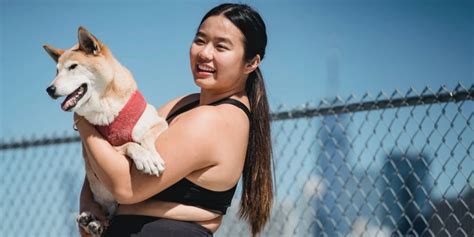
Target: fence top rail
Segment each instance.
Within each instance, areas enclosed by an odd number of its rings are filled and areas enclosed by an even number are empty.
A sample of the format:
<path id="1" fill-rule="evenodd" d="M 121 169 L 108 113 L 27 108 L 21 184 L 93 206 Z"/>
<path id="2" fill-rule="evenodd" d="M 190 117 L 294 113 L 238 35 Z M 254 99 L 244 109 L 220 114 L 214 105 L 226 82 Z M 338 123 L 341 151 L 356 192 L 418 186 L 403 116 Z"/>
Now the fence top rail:
<path id="1" fill-rule="evenodd" d="M 469 100 L 473 100 L 474 96 L 474 83 L 470 88 L 466 89 L 463 85 L 458 84 L 454 90 L 450 91 L 444 86 L 439 89 L 438 92 L 433 92 L 430 88 L 426 87 L 421 93 L 418 93 L 412 88 L 404 95 L 397 90 L 389 97 L 383 92 L 379 93 L 377 97 L 369 101 L 363 101 L 371 96 L 367 93 L 363 96 L 361 102 L 349 103 L 355 96 L 350 96 L 345 102 L 337 96 L 331 103 L 324 99 L 320 101 L 320 105 L 315 108 L 302 108 L 273 113 L 271 115 L 271 120 L 274 121 L 313 117 L 363 111 L 378 110 L 411 106 L 432 104 L 436 103 L 457 102 Z M 23 149 L 32 147 L 63 144 L 80 142 L 80 137 L 77 135 L 65 135 L 60 137 L 46 138 L 48 137 L 38 138 L 23 139 L 19 141 L 12 141 L 8 142 L 0 140 L 0 151 L 14 149 Z"/>
<path id="2" fill-rule="evenodd" d="M 20 141 L 16 141 L 5 143 L 0 143 L 0 151 L 2 150 L 17 149 L 23 149 L 27 148 L 40 146 L 55 145 L 63 144 L 80 142 L 80 137 L 77 135 L 72 135 L 68 136 L 61 137 L 47 138 L 40 138 L 24 139 Z"/>
<path id="3" fill-rule="evenodd" d="M 468 89 L 466 89 L 459 83 L 454 91 L 448 91 L 445 87 L 441 87 L 437 93 L 433 93 L 431 89 L 425 88 L 421 94 L 413 95 L 411 94 L 417 94 L 414 89 L 410 89 L 405 96 L 399 96 L 402 94 L 397 90 L 389 97 L 383 92 L 379 93 L 375 100 L 350 103 L 349 102 L 355 97 L 351 96 L 344 102 L 340 97 L 336 97 L 331 103 L 323 99 L 317 108 L 304 108 L 296 109 L 274 113 L 272 113 L 271 118 L 272 121 L 322 116 L 358 112 L 362 111 L 379 110 L 402 107 L 440 103 L 465 101 L 474 99 L 474 84 Z M 367 92 L 363 97 L 363 99 L 370 96 Z"/>

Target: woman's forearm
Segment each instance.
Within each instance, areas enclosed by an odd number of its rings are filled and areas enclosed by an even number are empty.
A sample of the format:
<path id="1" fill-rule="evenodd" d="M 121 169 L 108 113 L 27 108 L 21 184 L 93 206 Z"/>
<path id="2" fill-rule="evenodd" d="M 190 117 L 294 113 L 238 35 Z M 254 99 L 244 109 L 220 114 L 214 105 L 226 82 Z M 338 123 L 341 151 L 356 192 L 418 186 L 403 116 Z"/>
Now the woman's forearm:
<path id="1" fill-rule="evenodd" d="M 88 204 L 92 201 L 93 201 L 93 195 L 90 189 L 87 177 L 85 177 L 84 180 L 80 195 L 80 204 L 79 208 L 80 212 L 81 212 L 86 209 L 87 209 Z"/>
<path id="2" fill-rule="evenodd" d="M 94 201 L 93 193 L 92 192 L 89 185 L 89 181 L 86 174 L 85 174 L 83 184 L 80 195 L 80 203 L 79 208 L 80 212 L 81 212 L 88 208 Z M 89 170 L 91 169 L 84 146 L 83 144 L 82 146 L 82 150 L 85 166 L 85 171 Z"/>

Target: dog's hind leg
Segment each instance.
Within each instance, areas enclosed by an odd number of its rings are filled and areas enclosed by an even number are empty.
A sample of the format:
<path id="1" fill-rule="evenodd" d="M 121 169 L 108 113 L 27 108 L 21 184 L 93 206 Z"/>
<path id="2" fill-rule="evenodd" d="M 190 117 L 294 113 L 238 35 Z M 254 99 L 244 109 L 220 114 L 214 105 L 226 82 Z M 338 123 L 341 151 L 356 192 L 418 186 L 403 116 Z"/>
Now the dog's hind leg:
<path id="1" fill-rule="evenodd" d="M 101 223 L 92 213 L 88 212 L 81 212 L 76 218 L 76 220 L 81 228 L 82 228 L 88 233 L 94 236 L 101 236 L 105 229 L 105 228 Z"/>
<path id="2" fill-rule="evenodd" d="M 83 228 L 86 229 L 88 224 L 94 220 L 96 219 L 93 215 L 92 213 L 88 212 L 81 212 L 76 218 L 77 223 Z"/>
<path id="3" fill-rule="evenodd" d="M 102 236 L 105 230 L 105 228 L 102 224 L 102 223 L 97 220 L 90 222 L 87 227 L 88 233 L 92 234 L 94 236 L 98 236 L 98 237 Z"/>

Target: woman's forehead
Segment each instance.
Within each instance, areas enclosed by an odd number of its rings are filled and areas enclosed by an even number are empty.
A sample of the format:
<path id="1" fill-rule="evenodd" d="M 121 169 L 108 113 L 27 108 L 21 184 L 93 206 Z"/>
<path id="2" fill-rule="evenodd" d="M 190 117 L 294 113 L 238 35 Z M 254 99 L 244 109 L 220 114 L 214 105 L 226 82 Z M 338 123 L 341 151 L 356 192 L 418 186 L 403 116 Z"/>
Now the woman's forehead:
<path id="1" fill-rule="evenodd" d="M 227 39 L 233 42 L 237 41 L 241 41 L 243 38 L 242 32 L 229 20 L 225 17 L 221 15 L 216 16 L 212 16 L 206 19 L 201 25 L 198 31 L 198 35 L 216 38 Z"/>

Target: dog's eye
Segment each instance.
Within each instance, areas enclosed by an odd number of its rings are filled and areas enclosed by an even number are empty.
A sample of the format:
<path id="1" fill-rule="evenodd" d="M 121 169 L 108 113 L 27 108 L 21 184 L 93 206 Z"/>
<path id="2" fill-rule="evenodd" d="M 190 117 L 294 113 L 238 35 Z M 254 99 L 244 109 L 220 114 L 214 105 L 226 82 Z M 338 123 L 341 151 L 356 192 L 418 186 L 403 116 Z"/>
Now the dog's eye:
<path id="1" fill-rule="evenodd" d="M 72 70 L 76 68 L 77 66 L 77 64 L 72 64 L 68 69 L 68 70 Z"/>

